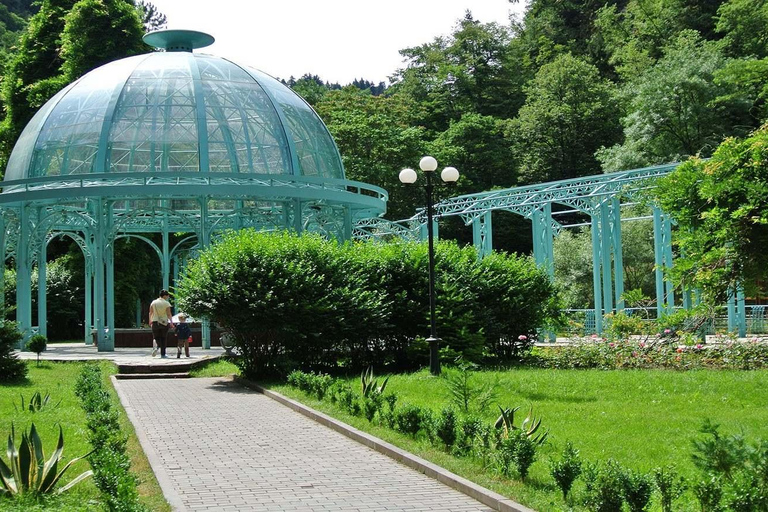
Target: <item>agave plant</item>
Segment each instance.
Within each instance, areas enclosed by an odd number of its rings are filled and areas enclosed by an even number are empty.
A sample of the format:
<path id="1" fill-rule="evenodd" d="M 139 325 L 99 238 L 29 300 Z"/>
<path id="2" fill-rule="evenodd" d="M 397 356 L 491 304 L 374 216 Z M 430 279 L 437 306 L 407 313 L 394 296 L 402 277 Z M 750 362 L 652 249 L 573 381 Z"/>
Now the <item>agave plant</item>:
<path id="1" fill-rule="evenodd" d="M 515 412 L 519 410 L 519 406 L 512 409 L 499 407 L 501 414 L 494 426 L 498 429 L 503 428 L 505 438 L 508 437 L 513 430 L 521 430 L 530 440 L 539 445 L 543 444 L 547 439 L 549 431 L 541 432 L 537 433 L 541 425 L 541 418 L 536 419 L 533 415 L 531 407 L 527 416 L 523 421 L 520 427 L 514 426 L 514 418 Z"/>
<path id="2" fill-rule="evenodd" d="M 22 431 L 20 446 L 16 448 L 15 441 L 15 430 L 13 424 L 11 433 L 8 438 L 7 448 L 8 464 L 0 458 L 0 495 L 5 494 L 17 495 L 28 494 L 39 494 L 51 492 L 68 468 L 76 462 L 90 454 L 75 458 L 68 462 L 61 470 L 57 472 L 62 455 L 64 444 L 63 432 L 60 425 L 59 439 L 56 449 L 49 459 L 45 459 L 42 442 L 33 423 L 28 434 Z M 57 490 L 58 494 L 64 492 L 91 475 L 92 471 L 88 470 L 75 478 L 67 484 Z"/>
<path id="3" fill-rule="evenodd" d="M 50 394 L 46 394 L 44 398 L 38 390 L 32 396 L 29 401 L 25 405 L 25 400 L 23 395 L 21 395 L 21 411 L 28 410 L 31 412 L 38 412 L 47 407 L 51 399 Z M 61 400 L 50 407 L 55 408 L 61 403 Z M 18 413 L 19 407 L 18 409 L 14 403 L 14 407 Z"/>
<path id="4" fill-rule="evenodd" d="M 378 381 L 374 380 L 373 371 L 373 367 L 370 366 L 362 372 L 361 377 L 362 396 L 366 398 L 370 398 L 374 395 L 382 396 L 386 387 L 389 377 L 384 380 L 381 386 L 378 386 Z"/>

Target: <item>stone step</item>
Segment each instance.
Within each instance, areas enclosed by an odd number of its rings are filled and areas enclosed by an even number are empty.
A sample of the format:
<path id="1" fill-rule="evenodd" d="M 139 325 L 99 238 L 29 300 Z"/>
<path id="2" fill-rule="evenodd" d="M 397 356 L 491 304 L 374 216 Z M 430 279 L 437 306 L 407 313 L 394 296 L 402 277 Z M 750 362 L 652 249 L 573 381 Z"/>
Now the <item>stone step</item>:
<path id="1" fill-rule="evenodd" d="M 114 376 L 118 379 L 153 379 L 186 378 L 190 378 L 189 372 L 178 372 L 174 373 L 129 373 L 125 374 L 121 373 Z"/>

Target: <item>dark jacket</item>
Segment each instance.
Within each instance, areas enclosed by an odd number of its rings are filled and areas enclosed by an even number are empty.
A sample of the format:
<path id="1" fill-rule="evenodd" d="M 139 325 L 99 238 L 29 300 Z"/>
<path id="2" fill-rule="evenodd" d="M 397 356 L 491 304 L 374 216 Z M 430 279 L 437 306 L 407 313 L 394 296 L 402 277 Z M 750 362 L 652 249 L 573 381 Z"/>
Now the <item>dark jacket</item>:
<path id="1" fill-rule="evenodd" d="M 184 340 L 188 339 L 192 335 L 191 330 L 188 324 L 184 323 L 177 323 L 175 326 L 177 338 Z"/>

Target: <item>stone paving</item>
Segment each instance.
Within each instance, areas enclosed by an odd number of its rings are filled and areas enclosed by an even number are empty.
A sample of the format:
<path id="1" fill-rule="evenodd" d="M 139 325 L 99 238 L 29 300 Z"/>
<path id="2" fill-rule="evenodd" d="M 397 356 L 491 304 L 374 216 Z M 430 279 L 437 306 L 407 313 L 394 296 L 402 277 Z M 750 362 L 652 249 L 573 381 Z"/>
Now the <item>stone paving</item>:
<path id="1" fill-rule="evenodd" d="M 95 345 L 86 345 L 82 343 L 49 343 L 46 350 L 40 354 L 40 360 L 63 361 L 110 360 L 118 364 L 151 364 L 157 366 L 172 366 L 180 363 L 218 357 L 225 352 L 220 346 L 213 346 L 209 349 L 204 349 L 192 346 L 189 359 L 183 357 L 177 360 L 175 343 L 167 352 L 170 358 L 162 359 L 159 355 L 152 358 L 152 347 L 127 348 L 119 347 L 110 352 L 99 352 Z M 27 351 L 15 351 L 21 359 L 37 359 L 37 354 Z"/>
<path id="2" fill-rule="evenodd" d="M 167 499 L 176 510 L 263 511 L 486 511 L 491 509 L 477 501 L 315 422 L 263 395 L 244 388 L 227 378 L 199 378 L 182 380 L 165 379 L 115 382 L 119 393 Z"/>

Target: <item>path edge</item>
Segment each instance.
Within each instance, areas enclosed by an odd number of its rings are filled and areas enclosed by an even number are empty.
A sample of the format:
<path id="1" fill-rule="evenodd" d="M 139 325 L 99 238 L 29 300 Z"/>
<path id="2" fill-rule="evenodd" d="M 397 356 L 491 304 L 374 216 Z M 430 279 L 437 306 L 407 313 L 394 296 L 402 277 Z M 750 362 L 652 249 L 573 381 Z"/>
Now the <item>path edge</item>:
<path id="1" fill-rule="evenodd" d="M 158 455 L 140 424 L 127 396 L 119 387 L 119 381 L 115 375 L 110 375 L 112 384 L 117 394 L 129 420 L 134 427 L 134 431 L 147 458 L 165 498 L 173 510 L 182 512 L 187 510 L 180 496 L 176 493 L 174 485 L 165 470 Z"/>
<path id="2" fill-rule="evenodd" d="M 271 390 L 267 389 L 252 381 L 237 376 L 233 379 L 241 385 L 254 390 L 331 429 L 340 433 L 353 440 L 366 446 L 430 477 L 500 512 L 536 512 L 504 496 L 453 473 L 437 465 L 399 448 L 383 440 L 362 431 Z"/>

